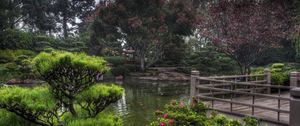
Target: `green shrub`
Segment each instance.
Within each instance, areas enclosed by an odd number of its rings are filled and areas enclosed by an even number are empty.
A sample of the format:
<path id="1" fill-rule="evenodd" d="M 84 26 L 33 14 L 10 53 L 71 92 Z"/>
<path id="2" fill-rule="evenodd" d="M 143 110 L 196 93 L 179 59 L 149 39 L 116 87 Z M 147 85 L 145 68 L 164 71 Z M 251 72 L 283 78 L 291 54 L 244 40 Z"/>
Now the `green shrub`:
<path id="1" fill-rule="evenodd" d="M 282 63 L 274 63 L 274 65 L 273 63 L 271 67 L 274 68 L 283 68 L 285 65 Z"/>
<path id="2" fill-rule="evenodd" d="M 140 69 L 138 65 L 134 64 L 125 64 L 124 66 L 131 72 L 136 72 L 140 70 L 138 69 Z"/>
<path id="3" fill-rule="evenodd" d="M 290 77 L 289 72 L 272 72 L 271 79 L 272 84 L 277 85 L 288 85 L 289 83 L 289 81 Z"/>
<path id="4" fill-rule="evenodd" d="M 105 60 L 109 62 L 109 63 L 113 65 L 113 67 L 121 65 L 124 65 L 126 60 L 124 57 L 118 56 L 114 56 L 110 57 L 105 57 Z"/>
<path id="5" fill-rule="evenodd" d="M 271 65 L 271 83 L 274 85 L 287 85 L 285 86 L 289 85 L 290 73 L 290 72 L 294 70 L 292 69 L 290 65 L 285 65 L 282 63 L 275 63 Z M 264 74 L 264 68 L 262 67 L 257 67 L 259 68 L 252 69 L 251 75 L 252 74 Z M 263 77 L 259 78 L 257 79 L 263 79 Z M 253 78 L 251 79 L 256 79 L 254 78 Z"/>
<path id="6" fill-rule="evenodd" d="M 32 49 L 33 45 L 32 38 L 32 34 L 28 32 L 20 31 L 22 30 L 13 29 L 10 29 L 0 32 L 0 49 Z"/>
<path id="7" fill-rule="evenodd" d="M 284 66 L 286 66 L 282 63 L 275 63 L 271 65 L 271 71 L 276 72 L 280 72 L 284 71 Z"/>
<path id="8" fill-rule="evenodd" d="M 119 56 L 113 56 L 109 57 L 105 57 L 105 58 L 112 66 L 112 67 L 111 71 L 112 75 L 117 76 L 121 75 L 123 76 L 130 75 L 128 74 L 132 71 L 137 71 L 139 69 L 138 66 L 133 65 L 129 64 L 125 64 L 126 60 L 126 58 Z"/>
<path id="9" fill-rule="evenodd" d="M 259 123 L 258 120 L 255 119 L 250 117 L 247 117 L 242 120 L 246 123 L 244 124 L 248 124 L 245 126 L 258 126 Z M 234 126 L 234 125 L 233 124 L 233 126 Z"/>
<path id="10" fill-rule="evenodd" d="M 33 42 L 35 46 L 34 45 L 34 50 L 38 52 L 42 51 L 47 48 L 51 48 L 52 46 L 53 41 L 55 41 L 55 39 L 44 35 L 38 35 L 33 37 Z"/>
<path id="11" fill-rule="evenodd" d="M 29 57 L 31 57 L 35 56 L 35 53 L 29 50 L 10 50 L 6 49 L 4 50 L 0 50 L 0 63 L 4 63 L 13 62 L 17 59 L 17 57 L 21 55 L 25 55 Z"/>
<path id="12" fill-rule="evenodd" d="M 115 76 L 121 76 L 119 75 L 125 76 L 129 74 L 129 70 L 128 69 L 126 66 L 116 66 L 118 67 L 114 67 L 111 69 L 111 73 Z"/>
<path id="13" fill-rule="evenodd" d="M 16 71 L 18 69 L 18 65 L 14 62 L 9 62 L 11 63 L 7 63 L 4 65 L 6 69 L 10 72 L 12 71 Z"/>

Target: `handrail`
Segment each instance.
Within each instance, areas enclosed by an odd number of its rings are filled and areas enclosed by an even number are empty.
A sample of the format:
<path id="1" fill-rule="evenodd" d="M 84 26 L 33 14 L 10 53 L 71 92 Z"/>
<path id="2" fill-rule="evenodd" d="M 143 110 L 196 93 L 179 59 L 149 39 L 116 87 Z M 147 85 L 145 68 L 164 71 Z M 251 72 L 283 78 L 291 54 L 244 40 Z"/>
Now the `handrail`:
<path id="1" fill-rule="evenodd" d="M 223 79 L 230 78 L 235 78 L 248 77 L 253 77 L 266 76 L 265 74 L 257 74 L 253 75 L 238 75 L 224 76 L 216 76 L 208 77 L 206 78 L 217 79 L 222 79 L 225 78 Z"/>
<path id="2" fill-rule="evenodd" d="M 287 86 L 271 85 L 256 84 L 247 82 L 237 82 L 233 81 L 217 80 L 204 77 L 197 77 L 197 79 L 202 80 L 214 82 L 225 83 L 231 83 L 237 85 L 253 86 L 269 87 L 273 88 L 286 89 L 290 89 L 293 87 Z"/>
<path id="3" fill-rule="evenodd" d="M 251 107 L 260 108 L 260 109 L 264 109 L 277 112 L 284 113 L 288 113 L 291 111 L 287 110 L 279 109 L 271 108 L 263 106 L 258 105 L 250 104 L 239 102 L 227 100 L 218 98 L 211 97 L 199 95 L 196 96 L 199 98 L 210 100 L 214 100 L 224 102 L 235 104 L 240 105 Z"/>
<path id="4" fill-rule="evenodd" d="M 288 103 L 292 101 L 292 99 L 288 97 L 281 96 L 281 89 L 287 89 L 289 90 L 295 87 L 289 86 L 271 85 L 271 72 L 265 72 L 264 74 L 252 75 L 243 75 L 227 76 L 205 77 L 200 77 L 198 72 L 192 72 L 191 79 L 191 90 L 190 99 L 194 96 L 198 98 L 203 99 L 210 101 L 211 99 L 211 107 L 209 108 L 214 108 L 214 101 L 224 102 L 230 104 L 230 112 L 233 112 L 233 104 L 239 105 L 247 107 L 251 107 L 252 116 L 255 116 L 255 108 L 266 110 L 273 111 L 277 113 L 277 122 L 281 122 L 280 115 L 281 113 L 285 113 L 289 114 L 291 110 L 282 109 L 281 105 L 282 105 L 281 101 L 285 101 Z M 272 106 L 267 105 L 259 103 L 255 104 L 255 99 L 260 98 L 258 97 L 263 97 L 269 99 L 275 99 L 278 101 L 273 104 L 273 100 L 272 101 Z M 247 103 L 239 101 L 238 97 L 235 101 L 235 97 L 245 95 L 250 97 L 252 99 L 245 99 L 253 102 Z M 278 89 L 278 95 L 271 95 L 271 89 Z M 265 91 L 266 89 L 267 95 L 260 92 L 261 90 Z M 219 97 L 218 98 L 219 94 L 223 96 L 223 98 Z M 222 103 L 221 105 L 215 108 L 221 107 L 222 109 Z M 199 91 L 205 90 L 203 93 Z M 277 103 L 277 107 L 273 106 L 276 105 Z M 223 108 L 224 110 L 228 108 Z M 226 98 L 224 97 L 229 96 Z"/>
<path id="5" fill-rule="evenodd" d="M 290 98 L 283 97 L 270 95 L 264 94 L 255 93 L 247 92 L 238 91 L 223 89 L 210 87 L 200 86 L 196 86 L 196 88 L 200 89 L 204 89 L 217 91 L 221 91 L 233 93 L 238 94 L 242 94 L 254 96 L 259 96 L 268 98 L 277 99 L 283 100 L 290 101 Z"/>

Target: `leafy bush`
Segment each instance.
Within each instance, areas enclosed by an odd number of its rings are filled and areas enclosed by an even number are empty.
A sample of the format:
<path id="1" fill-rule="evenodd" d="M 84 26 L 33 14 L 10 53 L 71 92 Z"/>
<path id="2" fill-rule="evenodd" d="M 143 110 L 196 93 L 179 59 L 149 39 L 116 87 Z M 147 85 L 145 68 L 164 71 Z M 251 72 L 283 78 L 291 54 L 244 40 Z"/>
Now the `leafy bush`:
<path id="1" fill-rule="evenodd" d="M 277 85 L 288 85 L 289 83 L 290 77 L 289 72 L 272 72 L 271 79 L 272 84 Z"/>
<path id="2" fill-rule="evenodd" d="M 239 122 L 241 121 L 229 119 L 226 117 L 222 115 L 218 115 L 214 113 L 208 115 L 207 111 L 207 107 L 202 103 L 199 103 L 194 99 L 192 103 L 190 104 L 187 103 L 182 101 L 178 102 L 179 101 L 173 101 L 169 104 L 165 106 L 164 110 L 160 111 L 159 110 L 154 113 L 157 115 L 158 119 L 150 124 L 152 126 L 257 126 L 260 124 L 252 118 L 248 118 L 244 119 L 244 123 Z"/>
<path id="3" fill-rule="evenodd" d="M 130 75 L 128 74 L 132 71 L 137 71 L 138 69 L 138 67 L 134 65 L 126 64 L 125 66 L 126 59 L 124 57 L 118 56 L 113 56 L 111 57 L 105 57 L 106 60 L 111 64 L 112 64 L 112 68 L 111 71 L 112 75 L 117 76 L 121 75 L 123 76 Z"/>
<path id="4" fill-rule="evenodd" d="M 208 47 L 199 49 L 199 51 L 195 52 L 194 52 L 187 57 L 188 58 L 184 60 L 185 62 L 185 66 L 195 68 L 200 71 L 201 71 L 201 74 L 210 75 L 224 74 L 224 73 L 228 74 L 232 74 L 236 72 L 237 68 L 236 62 L 229 57 L 222 53 L 220 53 L 218 52 L 216 47 L 212 45 L 208 45 L 206 46 Z M 187 72 L 190 73 L 190 72 L 191 71 Z"/>
<path id="5" fill-rule="evenodd" d="M 273 63 L 271 67 L 274 68 L 283 68 L 285 65 L 282 63 L 274 63 L 274 65 Z"/>
<path id="6" fill-rule="evenodd" d="M 106 60 L 115 67 L 120 65 L 124 65 L 126 60 L 124 57 L 118 56 L 114 56 L 110 57 L 105 57 L 105 61 Z"/>
<path id="7" fill-rule="evenodd" d="M 125 67 L 131 72 L 136 72 L 140 70 L 138 69 L 140 69 L 138 65 L 134 64 L 125 64 L 124 67 Z"/>
<path id="8" fill-rule="evenodd" d="M 55 40 L 56 42 L 56 39 L 43 35 L 38 35 L 33 37 L 33 42 L 35 46 L 34 45 L 34 50 L 38 52 L 40 52 L 47 48 L 51 48 L 52 46 L 52 42 L 53 44 Z"/>
<path id="9" fill-rule="evenodd" d="M 35 53 L 29 50 L 10 50 L 6 49 L 4 50 L 0 50 L 0 63 L 4 63 L 13 62 L 17 59 L 17 57 L 21 55 L 25 55 L 29 57 L 31 57 L 35 56 Z"/>
<path id="10" fill-rule="evenodd" d="M 10 50 L 6 49 L 8 50 L 0 50 L 0 63 L 2 63 L 1 67 L 2 66 L 4 66 L 4 71 L 12 73 L 16 73 L 13 78 L 24 79 L 34 78 L 34 74 L 31 63 L 32 58 L 35 56 L 35 53 L 31 51 L 27 50 Z"/>
<path id="11" fill-rule="evenodd" d="M 287 85 L 289 84 L 290 76 L 290 72 L 294 70 L 293 68 L 289 68 L 288 65 L 286 65 L 282 63 L 275 63 L 271 65 L 271 83 L 274 85 Z M 263 67 L 259 67 L 257 68 L 252 70 L 252 74 L 264 74 L 264 69 Z M 260 78 L 258 79 L 262 79 L 264 78 Z"/>
<path id="12" fill-rule="evenodd" d="M 121 76 L 119 75 L 125 76 L 129 74 L 129 71 L 127 67 L 122 65 L 122 66 L 113 67 L 111 70 L 111 73 L 115 76 Z"/>
<path id="13" fill-rule="evenodd" d="M 35 46 L 33 46 L 32 38 L 32 34 L 30 33 L 15 29 L 7 29 L 7 30 L 0 32 L 0 49 L 30 49 Z"/>

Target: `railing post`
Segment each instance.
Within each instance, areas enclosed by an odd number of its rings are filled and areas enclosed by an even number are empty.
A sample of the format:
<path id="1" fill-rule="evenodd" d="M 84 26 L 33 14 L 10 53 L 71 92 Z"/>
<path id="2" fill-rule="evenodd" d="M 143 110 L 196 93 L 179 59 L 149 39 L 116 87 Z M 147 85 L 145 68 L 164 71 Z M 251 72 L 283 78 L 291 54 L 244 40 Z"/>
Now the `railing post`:
<path id="1" fill-rule="evenodd" d="M 293 88 L 292 90 L 291 88 L 290 96 L 291 94 L 290 109 L 290 114 L 289 116 L 290 120 L 289 124 L 290 122 L 290 126 L 300 126 L 300 118 L 299 120 L 300 114 L 300 88 Z"/>
<path id="2" fill-rule="evenodd" d="M 295 87 L 300 87 L 300 85 L 298 85 L 298 81 L 300 74 L 299 72 L 291 72 L 290 75 L 290 86 Z"/>
<path id="3" fill-rule="evenodd" d="M 267 68 L 264 70 L 265 78 L 264 78 L 266 81 L 267 85 L 271 85 L 271 70 Z M 270 94 L 271 94 L 271 87 L 268 87 L 267 89 L 267 93 Z"/>
<path id="4" fill-rule="evenodd" d="M 191 77 L 190 92 L 190 100 L 192 100 L 192 99 L 196 94 L 195 95 L 196 91 L 196 86 L 198 82 L 197 79 L 198 76 L 199 78 L 199 71 L 196 70 L 192 70 L 191 73 Z"/>

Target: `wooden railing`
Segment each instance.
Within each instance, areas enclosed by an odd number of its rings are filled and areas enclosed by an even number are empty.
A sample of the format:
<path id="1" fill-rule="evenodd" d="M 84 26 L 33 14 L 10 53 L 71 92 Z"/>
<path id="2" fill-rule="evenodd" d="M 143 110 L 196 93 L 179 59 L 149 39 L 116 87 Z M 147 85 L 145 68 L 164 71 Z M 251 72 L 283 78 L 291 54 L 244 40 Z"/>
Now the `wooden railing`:
<path id="1" fill-rule="evenodd" d="M 271 72 L 267 69 L 264 74 L 256 75 L 243 75 L 229 76 L 207 77 L 199 77 L 199 72 L 195 71 L 192 72 L 191 81 L 190 98 L 195 97 L 202 100 L 210 101 L 210 108 L 214 110 L 234 114 L 242 115 L 246 115 L 241 113 L 235 113 L 233 109 L 233 105 L 237 105 L 249 107 L 251 108 L 251 115 L 247 115 L 254 117 L 267 121 L 284 125 L 289 125 L 289 122 L 281 122 L 281 113 L 289 114 L 291 110 L 286 110 L 281 108 L 282 101 L 290 102 L 291 99 L 288 97 L 281 97 L 281 90 L 289 90 L 292 88 L 288 86 L 283 86 L 271 85 Z M 277 99 L 277 108 L 267 106 L 259 105 L 255 103 L 256 98 L 262 97 L 270 99 Z M 277 113 L 277 119 L 274 119 L 259 117 L 255 115 L 255 108 L 269 111 L 273 111 Z M 230 110 L 219 110 L 213 106 L 215 106 L 215 101 L 226 103 L 229 103 L 230 107 Z M 245 95 L 251 98 L 251 103 L 247 103 L 241 102 L 237 100 L 234 100 L 234 98 L 238 98 Z M 278 94 L 275 95 L 273 93 L 271 96 L 271 89 Z"/>

